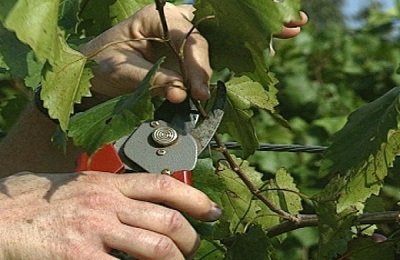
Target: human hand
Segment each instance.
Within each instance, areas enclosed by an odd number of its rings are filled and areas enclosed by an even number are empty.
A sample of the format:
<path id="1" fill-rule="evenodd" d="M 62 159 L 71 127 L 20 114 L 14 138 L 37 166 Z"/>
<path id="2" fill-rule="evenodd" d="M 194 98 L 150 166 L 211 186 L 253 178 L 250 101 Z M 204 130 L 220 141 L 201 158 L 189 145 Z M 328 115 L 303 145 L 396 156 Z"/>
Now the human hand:
<path id="1" fill-rule="evenodd" d="M 117 249 L 125 252 L 138 259 L 182 259 L 192 256 L 195 252 L 199 243 L 198 235 L 188 222 L 177 210 L 184 212 L 197 219 L 214 222 L 221 214 L 221 210 L 201 192 L 168 176 L 156 174 L 133 174 L 115 175 L 106 173 L 92 172 L 77 174 L 43 174 L 21 173 L 0 180 L 0 242 L 0 259 L 116 259 L 107 254 L 111 249 Z"/>
<path id="2" fill-rule="evenodd" d="M 91 55 L 112 42 L 119 42 L 98 53 L 93 59 L 99 64 L 93 68 L 94 77 L 91 82 L 95 92 L 111 97 L 134 91 L 158 58 L 162 56 L 167 56 L 166 62 L 156 74 L 153 83 L 157 87 L 152 91 L 153 95 L 163 96 L 175 103 L 183 101 L 186 96 L 182 77 L 177 60 L 165 44 L 152 40 L 143 40 L 147 38 L 163 38 L 163 33 L 159 16 L 154 4 L 144 7 L 127 20 L 105 32 L 84 46 L 81 50 L 85 55 Z M 208 86 L 212 71 L 209 62 L 208 43 L 196 30 L 187 37 L 184 49 L 184 64 L 188 80 L 191 87 L 191 96 L 199 100 L 209 99 L 209 90 Z M 193 26 L 190 21 L 194 18 L 194 7 L 190 5 L 175 6 L 167 2 L 164 9 L 171 39 L 175 46 L 181 46 L 189 31 Z M 307 16 L 301 11 L 301 20 L 287 23 L 280 34 L 275 36 L 281 38 L 290 38 L 296 36 L 300 31 L 300 27 L 307 22 Z"/>
<path id="3" fill-rule="evenodd" d="M 167 56 L 166 61 L 155 75 L 153 83 L 156 87 L 152 92 L 153 95 L 163 96 L 175 103 L 183 101 L 186 96 L 183 81 L 183 77 L 180 72 L 178 60 L 165 44 L 152 40 L 143 40 L 150 38 L 163 38 L 163 33 L 158 12 L 153 3 L 141 9 L 127 20 L 105 32 L 84 46 L 81 50 L 85 55 L 89 55 L 99 50 L 108 44 L 114 42 L 121 42 L 111 46 L 97 54 L 93 59 L 99 64 L 92 69 L 95 77 L 92 79 L 93 91 L 110 97 L 133 91 L 143 79 L 156 60 L 162 56 Z M 184 64 L 189 83 L 191 87 L 191 95 L 198 100 L 206 100 L 209 96 L 208 84 L 212 73 L 209 63 L 207 41 L 195 30 L 186 40 L 184 51 Z M 194 18 L 194 7 L 190 5 L 175 6 L 166 2 L 164 9 L 171 39 L 175 46 L 180 47 L 185 39 L 187 34 L 193 26 L 190 21 Z M 129 39 L 136 39 L 134 42 Z"/>
<path id="4" fill-rule="evenodd" d="M 296 36 L 300 33 L 301 29 L 301 27 L 305 25 L 308 21 L 308 17 L 305 12 L 300 12 L 300 20 L 294 20 L 289 22 L 285 24 L 281 32 L 280 33 L 275 35 L 276 38 L 287 39 L 292 38 Z"/>

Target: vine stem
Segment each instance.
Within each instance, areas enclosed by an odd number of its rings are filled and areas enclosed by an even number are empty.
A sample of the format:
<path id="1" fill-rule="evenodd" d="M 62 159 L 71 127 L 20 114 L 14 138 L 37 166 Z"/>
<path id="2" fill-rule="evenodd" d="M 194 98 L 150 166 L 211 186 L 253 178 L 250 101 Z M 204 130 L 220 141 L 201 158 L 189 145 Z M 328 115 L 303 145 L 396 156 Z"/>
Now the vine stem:
<path id="1" fill-rule="evenodd" d="M 318 226 L 319 219 L 317 215 L 313 214 L 300 214 L 297 216 L 298 220 L 296 223 L 289 221 L 285 221 L 279 224 L 274 226 L 267 229 L 267 235 L 270 237 L 274 237 L 294 230 L 306 227 Z M 400 211 L 388 211 L 386 212 L 366 213 L 359 215 L 356 221 L 358 225 L 363 225 L 373 224 L 392 223 L 396 223 L 400 222 Z"/>
<path id="2" fill-rule="evenodd" d="M 155 0 L 156 8 L 159 14 L 163 31 L 163 39 L 168 46 L 178 58 L 180 70 L 183 78 L 183 82 L 185 86 L 189 86 L 188 84 L 186 71 L 183 60 L 184 60 L 184 52 L 179 51 L 171 40 L 171 37 L 169 32 L 168 25 L 165 14 L 164 9 L 165 3 L 167 3 L 163 0 Z M 182 43 L 183 47 L 184 43 Z"/>
<path id="3" fill-rule="evenodd" d="M 277 214 L 281 217 L 293 223 L 298 223 L 299 219 L 295 216 L 281 209 L 271 202 L 267 197 L 263 195 L 261 190 L 260 190 L 253 184 L 240 167 L 236 163 L 217 133 L 214 136 L 214 140 L 231 168 L 239 177 L 244 183 L 255 197 L 262 201 L 269 209 Z M 193 31 L 195 27 L 190 30 L 186 38 L 179 49 L 182 51 L 179 51 L 173 43 L 170 38 L 169 30 L 164 11 L 165 2 L 162 0 L 155 0 L 156 8 L 159 13 L 163 31 L 163 38 L 173 52 L 177 56 L 184 81 L 184 85 L 190 90 L 190 86 L 187 78 L 186 71 L 184 65 L 184 57 L 183 46 L 185 43 L 187 38 Z M 200 113 L 201 117 L 204 119 L 208 117 L 207 113 L 202 106 L 199 101 L 192 99 L 193 102 Z M 207 17 L 208 19 L 213 17 Z"/>

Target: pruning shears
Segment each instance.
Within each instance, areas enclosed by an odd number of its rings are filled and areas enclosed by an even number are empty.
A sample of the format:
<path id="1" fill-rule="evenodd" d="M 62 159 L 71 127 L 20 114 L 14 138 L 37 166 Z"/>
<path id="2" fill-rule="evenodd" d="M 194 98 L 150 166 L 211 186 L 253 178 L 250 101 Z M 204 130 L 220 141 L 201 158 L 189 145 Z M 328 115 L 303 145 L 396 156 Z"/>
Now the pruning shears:
<path id="1" fill-rule="evenodd" d="M 216 97 L 212 108 L 207 117 L 203 119 L 201 123 L 198 122 L 201 116 L 192 99 L 188 98 L 183 102 L 178 104 L 173 104 L 166 99 L 156 111 L 154 115 L 154 119 L 143 123 L 129 135 L 122 138 L 111 144 L 107 144 L 94 154 L 90 156 L 85 153 L 78 157 L 76 171 L 85 171 L 90 170 L 114 173 L 135 172 L 143 172 L 167 174 L 189 185 L 192 185 L 191 171 L 195 166 L 199 155 L 208 145 L 215 133 L 223 117 L 226 98 L 226 91 L 225 86 L 222 82 L 218 82 L 217 86 Z"/>

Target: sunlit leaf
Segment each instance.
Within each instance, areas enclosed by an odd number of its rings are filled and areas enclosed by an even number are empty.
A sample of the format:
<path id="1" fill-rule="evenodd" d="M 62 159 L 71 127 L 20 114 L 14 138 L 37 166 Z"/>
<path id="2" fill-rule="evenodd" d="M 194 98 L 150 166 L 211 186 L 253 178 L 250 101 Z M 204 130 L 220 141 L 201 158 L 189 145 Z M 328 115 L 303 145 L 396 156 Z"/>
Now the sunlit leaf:
<path id="1" fill-rule="evenodd" d="M 31 0 L 23 1 L 19 1 L 5 0 L 4 5 L 10 9 L 8 13 L 4 14 L 4 25 L 6 28 L 15 32 L 19 40 L 29 45 L 34 51 L 36 56 L 42 61 L 48 60 L 51 64 L 59 58 L 60 47 L 58 38 L 59 36 L 59 31 L 57 26 L 59 1 L 55 0 L 51 0 L 35 1 Z"/>
<path id="2" fill-rule="evenodd" d="M 149 89 L 151 85 L 151 81 L 164 59 L 163 58 L 154 64 L 153 68 L 148 73 L 145 78 L 134 93 L 124 95 L 103 103 L 91 109 L 73 116 L 69 125 L 68 136 L 73 138 L 76 146 L 82 146 L 90 155 L 98 149 L 105 143 L 109 143 L 117 140 L 131 133 L 143 120 L 152 118 L 154 109 L 150 99 Z"/>
<path id="3" fill-rule="evenodd" d="M 339 212 L 348 207 L 360 202 L 364 202 L 367 198 L 373 194 L 377 195 L 388 172 L 388 168 L 392 167 L 395 157 L 400 151 L 400 138 L 398 130 L 400 99 L 399 101 L 400 88 L 395 88 L 382 97 L 371 103 L 357 110 L 351 114 L 345 127 L 334 136 L 332 144 L 325 154 L 325 159 L 321 168 L 322 174 L 333 174 L 338 173 L 347 174 L 347 182 L 343 189 L 339 199 L 338 208 Z"/>
<path id="4" fill-rule="evenodd" d="M 60 56 L 62 59 L 53 65 L 47 64 L 43 72 L 41 99 L 44 100 L 44 107 L 47 107 L 50 118 L 58 119 L 62 130 L 66 131 L 69 120 L 70 114 L 73 113 L 73 104 L 80 102 L 81 98 L 91 96 L 89 91 L 90 85 L 89 81 L 92 76 L 91 70 L 86 65 L 87 58 L 82 54 L 69 48 L 64 41 L 60 38 L 60 46 L 64 46 L 60 51 Z"/>
<path id="5" fill-rule="evenodd" d="M 282 191 L 278 191 L 278 195 L 280 199 L 280 207 L 284 210 L 292 214 L 298 214 L 303 208 L 301 202 L 301 197 L 295 192 L 299 192 L 298 188 L 297 188 L 293 178 L 287 171 L 283 169 L 279 169 L 275 177 L 275 181 L 278 189 L 282 189 Z"/>

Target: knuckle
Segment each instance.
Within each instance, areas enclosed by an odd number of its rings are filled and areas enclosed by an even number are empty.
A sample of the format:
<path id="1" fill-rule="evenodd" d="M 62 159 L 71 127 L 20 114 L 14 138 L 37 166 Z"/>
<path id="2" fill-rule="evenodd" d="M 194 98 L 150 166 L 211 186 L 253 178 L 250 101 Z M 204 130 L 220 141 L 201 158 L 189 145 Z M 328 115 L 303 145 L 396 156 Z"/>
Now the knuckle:
<path id="1" fill-rule="evenodd" d="M 176 185 L 176 181 L 172 178 L 170 176 L 159 174 L 157 174 L 155 178 L 156 178 L 155 183 L 156 187 L 161 194 L 171 192 L 175 189 Z"/>
<path id="2" fill-rule="evenodd" d="M 185 219 L 184 218 L 179 212 L 175 210 L 172 210 L 167 213 L 166 214 L 164 218 L 165 225 L 164 226 L 166 230 L 164 231 L 168 234 L 171 234 L 176 232 L 180 230 L 184 224 L 185 223 Z"/>
<path id="3" fill-rule="evenodd" d="M 163 236 L 161 236 L 156 242 L 154 248 L 154 257 L 157 259 L 171 259 L 176 254 L 175 245 L 171 239 L 167 237 Z"/>
<path id="4" fill-rule="evenodd" d="M 81 205 L 85 207 L 86 208 L 95 209 L 100 208 L 104 208 L 105 206 L 110 204 L 110 200 L 106 195 L 105 197 L 102 193 L 96 192 L 92 192 L 90 193 L 83 195 L 85 196 L 80 197 Z"/>

